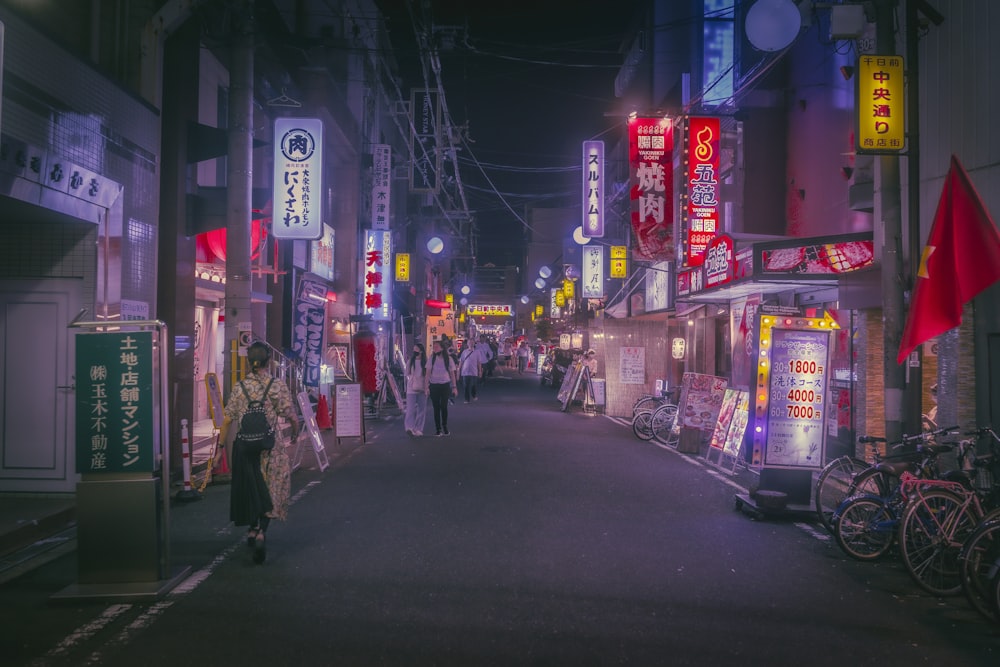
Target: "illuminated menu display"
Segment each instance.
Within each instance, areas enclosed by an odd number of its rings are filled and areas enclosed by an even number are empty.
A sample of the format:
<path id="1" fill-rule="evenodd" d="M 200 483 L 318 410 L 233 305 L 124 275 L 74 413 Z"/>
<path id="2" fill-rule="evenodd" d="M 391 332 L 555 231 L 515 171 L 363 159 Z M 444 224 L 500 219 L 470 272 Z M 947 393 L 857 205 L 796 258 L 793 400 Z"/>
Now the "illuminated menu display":
<path id="1" fill-rule="evenodd" d="M 824 427 L 824 402 L 828 383 L 827 371 L 829 348 L 829 331 L 784 329 L 775 328 L 771 330 L 770 351 L 770 377 L 767 414 L 767 441 L 764 458 L 764 466 L 806 468 L 819 468 L 823 466 Z"/>

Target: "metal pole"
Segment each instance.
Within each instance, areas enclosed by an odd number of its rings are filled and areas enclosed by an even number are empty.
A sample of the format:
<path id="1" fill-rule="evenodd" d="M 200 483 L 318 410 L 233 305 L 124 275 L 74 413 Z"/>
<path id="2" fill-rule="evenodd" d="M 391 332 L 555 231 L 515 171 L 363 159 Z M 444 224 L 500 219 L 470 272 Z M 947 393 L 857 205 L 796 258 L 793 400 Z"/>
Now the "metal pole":
<path id="1" fill-rule="evenodd" d="M 903 274 L 901 232 L 902 228 L 899 157 L 895 155 L 880 155 L 876 161 L 875 224 L 882 229 L 883 351 L 883 360 L 885 436 L 891 442 L 899 440 L 903 432 L 903 391 L 905 384 L 905 368 L 895 362 L 902 336 L 903 310 Z M 896 0 L 876 0 L 876 52 L 880 55 L 895 55 L 896 48 L 895 41 L 894 14 Z"/>
<path id="2" fill-rule="evenodd" d="M 918 0 L 906 0 L 905 30 L 907 67 L 907 88 L 906 109 L 907 115 L 908 227 L 908 252 L 909 268 L 907 285 L 911 301 L 919 267 L 918 259 L 921 255 L 920 193 L 919 106 L 919 38 L 917 29 L 918 15 Z M 904 404 L 907 410 L 905 425 L 907 432 L 916 433 L 923 427 L 921 423 L 922 369 L 921 347 L 916 350 L 920 366 L 908 375 Z"/>
<path id="3" fill-rule="evenodd" d="M 254 24 L 252 0 L 242 0 L 235 9 L 233 17 L 228 122 L 227 215 L 225 333 L 226 349 L 231 349 L 238 344 L 239 324 L 251 321 L 251 272 L 250 257 L 252 202 L 253 77 L 254 73 L 253 50 L 253 36 Z M 233 375 L 236 364 L 231 361 L 223 376 L 228 381 Z M 232 388 L 231 384 L 225 388 L 227 394 Z"/>

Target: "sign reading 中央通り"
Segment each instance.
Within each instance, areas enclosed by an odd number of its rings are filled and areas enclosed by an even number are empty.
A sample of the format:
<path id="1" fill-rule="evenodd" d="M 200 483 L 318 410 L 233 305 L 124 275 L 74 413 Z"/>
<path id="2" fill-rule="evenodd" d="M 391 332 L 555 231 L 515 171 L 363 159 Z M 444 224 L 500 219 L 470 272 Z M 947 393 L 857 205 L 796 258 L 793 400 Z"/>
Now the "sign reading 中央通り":
<path id="1" fill-rule="evenodd" d="M 273 215 L 272 230 L 275 238 L 282 239 L 315 240 L 322 236 L 322 136 L 323 126 L 321 120 L 306 118 L 277 118 L 274 123 L 274 154 Z"/>
<path id="2" fill-rule="evenodd" d="M 770 467 L 803 468 L 821 468 L 824 462 L 825 429 L 824 424 L 824 401 L 826 396 L 830 330 L 805 330 L 772 328 L 770 338 L 770 368 L 764 465 Z M 761 334 L 762 345 L 766 334 Z"/>
<path id="3" fill-rule="evenodd" d="M 372 315 L 373 319 L 384 321 L 390 319 L 390 300 L 392 280 L 391 268 L 391 235 L 390 231 L 370 230 L 365 230 L 366 237 L 365 252 L 363 260 L 364 280 L 364 313 Z"/>
<path id="4" fill-rule="evenodd" d="M 687 170 L 688 198 L 686 228 L 686 266 L 701 266 L 707 246 L 717 232 L 719 213 L 719 148 L 720 120 L 714 117 L 689 117 L 688 122 L 688 147 Z"/>
<path id="5" fill-rule="evenodd" d="M 410 280 L 410 253 L 396 253 L 395 258 L 395 281 L 401 283 L 408 283 Z"/>
<path id="6" fill-rule="evenodd" d="M 875 55 L 865 54 L 858 57 L 857 70 L 858 91 L 857 100 L 857 147 L 859 152 L 870 153 L 900 153 L 905 147 L 904 58 L 896 55 Z"/>
<path id="7" fill-rule="evenodd" d="M 514 311 L 511 305 L 507 304 L 469 304 L 466 308 L 467 315 L 475 317 L 484 316 L 512 316 Z"/>
<path id="8" fill-rule="evenodd" d="M 372 180 L 371 220 L 372 229 L 379 230 L 389 229 L 391 166 L 391 157 L 390 146 L 386 144 L 375 144 L 372 150 L 373 163 Z"/>
<path id="9" fill-rule="evenodd" d="M 605 296 L 604 283 L 604 246 L 582 246 L 582 288 L 581 293 L 583 298 L 601 298 Z"/>
<path id="10" fill-rule="evenodd" d="M 676 253 L 674 238 L 673 211 L 671 204 L 673 191 L 673 127 L 670 119 L 663 117 L 654 118 L 636 117 L 628 120 L 629 141 L 631 220 L 635 242 L 634 252 L 637 259 L 649 261 L 672 260 Z"/>
<path id="11" fill-rule="evenodd" d="M 583 236 L 590 238 L 599 238 L 604 236 L 605 227 L 604 220 L 604 203 L 603 180 L 604 145 L 603 141 L 584 141 L 583 146 L 583 181 L 582 186 Z"/>
<path id="12" fill-rule="evenodd" d="M 76 469 L 81 474 L 151 472 L 155 470 L 154 439 L 157 429 L 153 410 L 154 396 L 153 331 L 82 334 L 76 336 Z"/>

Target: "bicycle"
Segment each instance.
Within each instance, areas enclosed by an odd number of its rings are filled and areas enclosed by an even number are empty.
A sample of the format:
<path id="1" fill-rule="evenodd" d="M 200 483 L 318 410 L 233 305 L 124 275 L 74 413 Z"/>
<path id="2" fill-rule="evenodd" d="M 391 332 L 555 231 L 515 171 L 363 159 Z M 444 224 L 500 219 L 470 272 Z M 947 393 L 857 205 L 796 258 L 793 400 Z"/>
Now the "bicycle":
<path id="1" fill-rule="evenodd" d="M 985 499 L 983 505 L 994 508 L 986 514 L 975 531 L 963 545 L 958 557 L 962 587 L 965 596 L 975 609 L 991 620 L 1000 621 L 1000 611 L 993 600 L 994 583 L 1000 576 L 1000 509 L 996 509 L 1000 502 L 1000 487 L 997 483 L 997 475 L 1000 471 L 1000 438 L 989 426 L 966 433 L 979 437 L 990 436 L 990 453 L 975 458 L 973 465 L 974 474 L 970 475 L 974 487 Z"/>
<path id="2" fill-rule="evenodd" d="M 892 546 L 899 522 L 908 500 L 904 487 L 901 482 L 885 495 L 879 495 L 868 493 L 852 496 L 842 502 L 833 515 L 834 533 L 838 544 L 847 555 L 857 560 L 868 561 L 877 560 L 886 554 Z M 911 467 L 908 461 L 906 469 L 901 469 L 898 464 L 879 463 L 875 468 L 881 467 L 884 472 L 898 473 L 901 479 L 929 479 L 937 476 L 937 456 L 952 449 L 950 445 L 923 445 L 914 453 L 921 456 L 922 460 Z"/>
<path id="3" fill-rule="evenodd" d="M 916 451 L 910 451 L 882 456 L 876 450 L 872 464 L 848 455 L 830 461 L 819 474 L 814 489 L 814 505 L 820 522 L 830 533 L 834 533 L 834 513 L 846 499 L 858 495 L 887 496 L 895 486 L 890 480 L 897 477 L 905 470 L 913 470 L 926 454 Z M 901 441 L 890 446 L 893 451 L 914 443 L 925 443 L 933 437 L 954 431 L 953 427 L 910 436 L 903 436 Z M 863 436 L 858 439 L 859 443 L 872 443 L 887 442 L 886 438 L 871 436 Z M 877 468 L 884 463 L 893 467 Z"/>
<path id="4" fill-rule="evenodd" d="M 658 433 L 672 429 L 675 421 L 678 407 L 670 403 L 661 403 L 653 410 L 642 410 L 635 415 L 632 422 L 633 433 L 641 440 L 647 441 L 656 438 L 661 442 Z"/>

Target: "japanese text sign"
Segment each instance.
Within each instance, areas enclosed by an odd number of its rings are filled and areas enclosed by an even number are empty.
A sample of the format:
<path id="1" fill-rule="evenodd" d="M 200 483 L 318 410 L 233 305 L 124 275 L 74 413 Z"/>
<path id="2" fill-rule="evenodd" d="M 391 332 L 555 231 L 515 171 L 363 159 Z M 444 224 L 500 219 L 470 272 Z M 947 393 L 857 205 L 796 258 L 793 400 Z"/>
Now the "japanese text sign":
<path id="1" fill-rule="evenodd" d="M 379 230 L 389 229 L 391 171 L 391 153 L 389 144 L 375 144 L 372 150 L 373 165 L 372 176 L 371 223 L 372 229 Z"/>
<path id="2" fill-rule="evenodd" d="M 631 221 L 635 243 L 635 255 L 637 259 L 652 261 L 673 259 L 676 253 L 674 237 L 672 200 L 673 192 L 673 128 L 670 119 L 664 117 L 656 118 L 636 117 L 628 120 L 629 142 Z"/>
<path id="3" fill-rule="evenodd" d="M 322 196 L 323 130 L 322 121 L 318 119 L 296 118 L 277 118 L 274 127 L 273 236 L 279 239 L 316 240 L 322 236 Z"/>
<path id="4" fill-rule="evenodd" d="M 441 126 L 441 103 L 439 93 L 432 90 L 420 89 L 411 91 L 410 106 L 412 119 L 411 140 L 411 147 L 413 158 L 410 162 L 410 192 L 438 192 L 440 187 L 441 153 L 439 149 Z"/>
<path id="5" fill-rule="evenodd" d="M 514 309 L 508 304 L 469 304 L 466 309 L 468 315 L 476 317 L 481 316 L 499 316 L 508 317 L 514 315 Z"/>
<path id="6" fill-rule="evenodd" d="M 732 238 L 726 235 L 721 235 L 712 239 L 708 245 L 705 253 L 703 266 L 704 276 L 704 284 L 706 288 L 721 286 L 732 281 L 735 274 L 734 244 Z"/>
<path id="7" fill-rule="evenodd" d="M 611 246 L 610 250 L 609 269 L 609 277 L 616 279 L 623 279 L 627 277 L 628 273 L 627 246 Z"/>
<path id="8" fill-rule="evenodd" d="M 701 266 L 707 246 L 717 232 L 719 215 L 719 150 L 720 120 L 713 117 L 689 117 L 688 123 L 687 202 L 687 232 L 686 239 L 686 266 Z"/>
<path id="9" fill-rule="evenodd" d="M 583 216 L 582 229 L 584 237 L 593 238 L 603 237 L 605 232 L 603 179 L 604 169 L 604 141 L 584 141 L 583 146 L 583 173 L 582 192 L 583 196 L 582 205 Z"/>
<path id="10" fill-rule="evenodd" d="M 158 426 L 154 418 L 153 331 L 81 334 L 76 337 L 76 470 L 82 474 L 136 472 L 154 472 L 154 439 Z"/>
<path id="11" fill-rule="evenodd" d="M 409 253 L 396 253 L 395 260 L 395 282 L 406 283 L 410 281 L 410 275 L 411 259 Z"/>
<path id="12" fill-rule="evenodd" d="M 365 314 L 371 314 L 374 320 L 385 321 L 390 319 L 391 289 L 392 284 L 391 247 L 391 233 L 387 231 L 375 230 L 365 230 L 365 247 L 363 260 L 364 310 Z"/>
<path id="13" fill-rule="evenodd" d="M 303 385 L 313 387 L 319 386 L 321 370 L 325 320 L 325 303 L 326 285 L 318 281 L 304 278 L 300 280 L 295 302 L 292 325 L 292 353 L 303 361 Z"/>
<path id="14" fill-rule="evenodd" d="M 901 56 L 889 55 L 861 55 L 858 60 L 857 71 L 858 86 L 857 107 L 857 124 L 858 151 L 868 153 L 898 153 L 905 148 L 905 131 L 904 60 Z"/>
<path id="15" fill-rule="evenodd" d="M 604 280 L 604 246 L 582 246 L 582 288 L 581 293 L 583 298 L 601 298 L 605 297 Z"/>
<path id="16" fill-rule="evenodd" d="M 310 243 L 310 271 L 327 281 L 332 281 L 334 277 L 334 245 L 335 231 L 330 225 L 322 224 L 322 236 L 317 240 Z"/>

